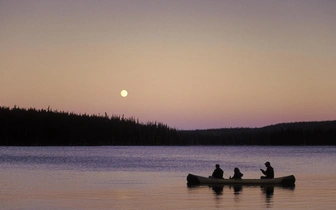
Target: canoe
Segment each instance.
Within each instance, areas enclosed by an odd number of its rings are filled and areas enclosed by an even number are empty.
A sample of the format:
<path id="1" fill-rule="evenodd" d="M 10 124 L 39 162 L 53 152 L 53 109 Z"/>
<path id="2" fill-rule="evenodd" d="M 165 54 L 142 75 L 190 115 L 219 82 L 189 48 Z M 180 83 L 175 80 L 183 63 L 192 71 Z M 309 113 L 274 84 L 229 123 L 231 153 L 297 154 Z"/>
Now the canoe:
<path id="1" fill-rule="evenodd" d="M 188 174 L 187 179 L 188 186 L 189 185 L 209 184 L 213 184 L 234 185 L 282 185 L 291 186 L 295 184 L 295 179 L 294 175 L 292 175 L 270 179 L 220 179 L 216 178 L 199 176 L 191 174 Z"/>

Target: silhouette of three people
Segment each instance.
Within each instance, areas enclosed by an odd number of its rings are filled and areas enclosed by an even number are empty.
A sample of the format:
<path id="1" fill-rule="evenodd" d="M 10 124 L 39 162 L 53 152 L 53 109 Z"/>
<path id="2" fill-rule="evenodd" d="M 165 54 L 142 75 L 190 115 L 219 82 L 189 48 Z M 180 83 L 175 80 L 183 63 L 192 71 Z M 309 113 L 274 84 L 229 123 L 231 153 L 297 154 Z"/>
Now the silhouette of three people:
<path id="1" fill-rule="evenodd" d="M 266 170 L 260 169 L 260 171 L 266 176 L 262 176 L 259 178 L 264 179 L 270 179 L 274 178 L 274 170 L 269 161 L 267 161 L 266 163 L 265 161 Z M 219 164 L 214 165 L 216 166 L 215 170 L 213 172 L 211 177 L 213 178 L 217 178 L 222 179 L 224 174 L 224 171 L 221 169 Z M 242 179 L 243 175 L 240 171 L 238 167 L 234 168 L 234 175 L 229 177 L 231 179 Z"/>

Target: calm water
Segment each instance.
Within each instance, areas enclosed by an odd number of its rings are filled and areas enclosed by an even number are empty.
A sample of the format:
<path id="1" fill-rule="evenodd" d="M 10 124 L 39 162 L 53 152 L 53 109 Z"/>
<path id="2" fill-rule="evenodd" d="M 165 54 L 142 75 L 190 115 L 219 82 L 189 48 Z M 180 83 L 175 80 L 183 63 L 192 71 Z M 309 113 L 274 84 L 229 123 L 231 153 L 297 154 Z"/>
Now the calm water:
<path id="1" fill-rule="evenodd" d="M 236 147 L 203 147 L 198 147 L 0 147 L 0 209 L 22 209 L 31 210 L 46 209 L 50 210 L 59 209 L 160 209 L 200 209 L 204 210 L 219 209 L 330 209 L 336 209 L 336 147 Z M 234 167 L 239 167 L 246 178 L 256 178 L 261 176 L 259 168 L 265 168 L 263 162 L 270 161 L 275 170 L 275 175 L 280 176 L 294 174 L 297 180 L 295 188 L 270 187 L 272 188 L 248 187 L 235 188 L 228 186 L 221 188 L 214 188 L 210 186 L 188 187 L 186 183 L 186 176 L 190 173 L 206 176 L 211 174 L 216 163 L 220 163 L 226 176 L 232 175 Z"/>

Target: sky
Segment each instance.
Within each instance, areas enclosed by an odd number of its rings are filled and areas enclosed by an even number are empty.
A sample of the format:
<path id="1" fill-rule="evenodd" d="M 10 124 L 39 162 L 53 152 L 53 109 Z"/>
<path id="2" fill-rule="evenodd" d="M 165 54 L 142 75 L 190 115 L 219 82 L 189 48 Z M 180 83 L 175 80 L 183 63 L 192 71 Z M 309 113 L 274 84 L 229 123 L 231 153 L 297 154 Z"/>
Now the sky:
<path id="1" fill-rule="evenodd" d="M 195 129 L 249 127 L 258 127 L 287 122 L 336 120 L 336 0 L 249 0 L 138 0 L 96 0 L 0 0 L 0 106 L 43 109 L 50 108 L 54 110 L 85 114 L 94 114 L 133 117 L 144 123 L 149 122 L 160 122 L 177 129 Z M 128 91 L 127 97 L 121 97 L 120 92 L 124 89 Z"/>

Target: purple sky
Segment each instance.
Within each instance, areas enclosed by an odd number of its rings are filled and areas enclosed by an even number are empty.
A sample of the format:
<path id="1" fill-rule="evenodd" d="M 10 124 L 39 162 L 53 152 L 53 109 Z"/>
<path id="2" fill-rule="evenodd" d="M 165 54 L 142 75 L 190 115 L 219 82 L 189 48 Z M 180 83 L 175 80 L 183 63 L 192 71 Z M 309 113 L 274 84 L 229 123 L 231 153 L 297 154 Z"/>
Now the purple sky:
<path id="1" fill-rule="evenodd" d="M 200 1 L 196 0 L 184 1 L 145 1 L 35 0 L 9 1 L 0 0 L 0 106 L 18 106 L 24 108 L 32 107 L 45 109 L 49 106 L 54 110 L 93 114 L 121 115 L 138 118 L 142 122 L 157 121 L 179 129 L 193 129 L 235 127 L 259 127 L 271 124 L 286 122 L 332 120 L 336 120 L 336 0 L 302 0 Z M 128 90 L 128 96 L 124 98 L 119 94 L 122 89 Z"/>

